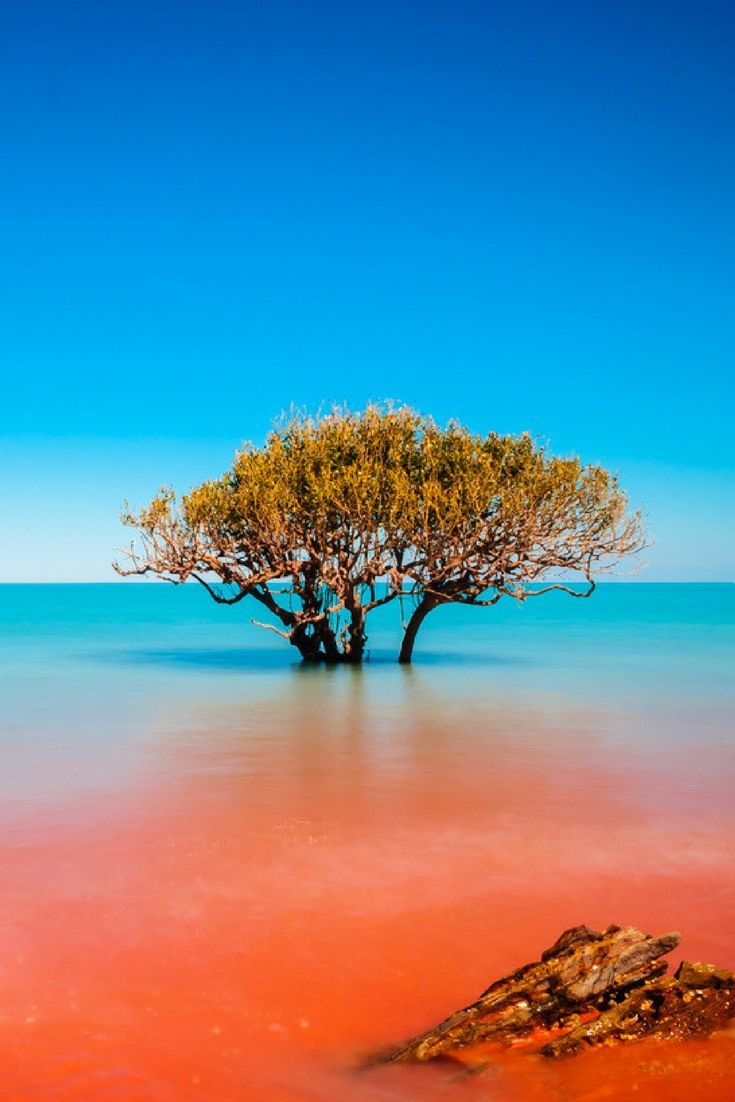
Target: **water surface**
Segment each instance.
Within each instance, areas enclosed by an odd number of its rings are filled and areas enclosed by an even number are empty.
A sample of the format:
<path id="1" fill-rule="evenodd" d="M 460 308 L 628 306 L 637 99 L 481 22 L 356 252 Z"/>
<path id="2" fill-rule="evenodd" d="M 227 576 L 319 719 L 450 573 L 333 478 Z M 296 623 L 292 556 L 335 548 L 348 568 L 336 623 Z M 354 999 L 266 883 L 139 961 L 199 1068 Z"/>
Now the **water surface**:
<path id="1" fill-rule="evenodd" d="M 445 609 L 429 617 L 411 670 L 388 661 L 397 643 L 397 608 L 386 609 L 370 638 L 370 663 L 361 670 L 304 669 L 283 642 L 249 625 L 247 607 L 217 608 L 198 587 L 117 585 L 0 587 L 0 697 L 2 704 L 0 792 L 0 1098 L 37 1100 L 124 1099 L 132 1102 L 459 1099 L 523 1102 L 733 1098 L 733 1035 L 674 1047 L 647 1043 L 552 1064 L 511 1053 L 486 1077 L 459 1083 L 445 1066 L 355 1074 L 360 1054 L 423 1029 L 478 994 L 492 979 L 533 958 L 569 924 L 633 923 L 655 933 L 679 928 L 685 956 L 735 967 L 733 915 L 735 586 L 603 585 L 588 602 L 554 594 L 489 610 Z"/>

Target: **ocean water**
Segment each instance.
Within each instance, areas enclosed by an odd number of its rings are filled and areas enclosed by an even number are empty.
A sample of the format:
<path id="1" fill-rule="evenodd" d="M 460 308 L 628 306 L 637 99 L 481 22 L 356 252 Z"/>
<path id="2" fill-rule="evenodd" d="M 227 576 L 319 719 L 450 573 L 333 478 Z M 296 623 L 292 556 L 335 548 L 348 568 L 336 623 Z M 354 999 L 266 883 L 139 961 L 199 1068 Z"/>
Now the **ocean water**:
<path id="1" fill-rule="evenodd" d="M 735 585 L 607 584 L 586 601 L 554 593 L 489 609 L 441 608 L 425 622 L 411 669 L 396 665 L 400 610 L 390 605 L 376 616 L 363 669 L 306 669 L 283 640 L 250 624 L 248 603 L 221 609 L 199 587 L 117 583 L 109 585 L 0 586 L 0 1017 L 0 1099 L 254 1100 L 479 1098 L 544 1100 L 667 1099 L 735 1097 L 733 1035 L 659 1051 L 648 1041 L 623 1054 L 593 1053 L 557 1066 L 533 1056 L 499 1057 L 492 1074 L 460 1083 L 446 1067 L 355 1072 L 364 1054 L 418 1031 L 475 997 L 492 979 L 533 958 L 568 925 L 631 923 L 655 933 L 676 927 L 683 935 L 681 955 L 735 968 L 733 841 L 735 834 Z"/>

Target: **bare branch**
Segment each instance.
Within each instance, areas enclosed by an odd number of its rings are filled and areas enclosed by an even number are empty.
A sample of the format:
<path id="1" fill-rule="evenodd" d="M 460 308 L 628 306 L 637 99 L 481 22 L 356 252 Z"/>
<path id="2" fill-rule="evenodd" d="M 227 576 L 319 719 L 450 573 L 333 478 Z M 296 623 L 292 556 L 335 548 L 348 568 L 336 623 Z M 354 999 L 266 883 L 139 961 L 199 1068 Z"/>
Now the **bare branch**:
<path id="1" fill-rule="evenodd" d="M 289 632 L 281 630 L 274 625 L 258 621 L 254 619 L 251 619 L 251 623 L 255 626 L 271 631 L 290 642 L 294 631 Z"/>

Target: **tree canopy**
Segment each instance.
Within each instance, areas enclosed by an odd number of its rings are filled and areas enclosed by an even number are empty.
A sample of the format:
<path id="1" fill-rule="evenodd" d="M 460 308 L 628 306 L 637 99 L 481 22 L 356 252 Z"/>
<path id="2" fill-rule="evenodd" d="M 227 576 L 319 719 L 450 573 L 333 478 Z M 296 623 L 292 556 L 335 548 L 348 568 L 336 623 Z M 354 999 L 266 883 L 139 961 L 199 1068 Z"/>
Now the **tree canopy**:
<path id="1" fill-rule="evenodd" d="M 116 568 L 122 574 L 152 574 L 177 584 L 196 579 L 218 603 L 234 604 L 250 596 L 271 616 L 262 626 L 279 633 L 308 661 L 360 663 L 365 653 L 367 617 L 374 609 L 400 598 L 404 631 L 399 661 L 410 662 L 418 629 L 430 611 L 449 602 L 492 606 L 504 596 L 522 600 L 559 588 L 576 597 L 591 595 L 596 578 L 642 547 L 641 514 L 631 513 L 615 476 L 597 465 L 583 465 L 577 457 L 555 457 L 529 435 L 476 435 L 455 421 L 444 427 L 408 407 L 370 406 L 358 413 L 340 407 L 316 417 L 296 413 L 276 425 L 262 447 L 245 445 L 224 476 L 196 487 L 179 499 L 166 487 L 138 513 L 125 508 L 122 521 L 140 533 Z"/>

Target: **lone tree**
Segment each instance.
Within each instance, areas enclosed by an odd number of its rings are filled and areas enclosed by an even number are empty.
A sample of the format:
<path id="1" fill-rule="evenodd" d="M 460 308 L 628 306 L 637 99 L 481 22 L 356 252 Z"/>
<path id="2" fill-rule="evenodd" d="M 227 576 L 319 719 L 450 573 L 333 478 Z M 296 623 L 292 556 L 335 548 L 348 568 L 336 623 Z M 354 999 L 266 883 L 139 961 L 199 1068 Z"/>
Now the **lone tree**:
<path id="1" fill-rule="evenodd" d="M 591 595 L 596 577 L 642 547 L 641 515 L 632 514 L 614 476 L 598 466 L 584 466 L 577 457 L 554 458 L 527 434 L 476 436 L 454 421 L 444 428 L 410 408 L 369 406 L 359 414 L 339 407 L 320 417 L 294 415 L 274 428 L 263 447 L 245 446 L 226 475 L 193 489 L 180 500 L 166 487 L 137 514 L 126 508 L 122 522 L 137 529 L 141 540 L 125 552 L 125 565 L 114 563 L 119 574 L 152 574 L 176 584 L 196 579 L 218 603 L 234 604 L 249 596 L 259 602 L 275 622 L 259 624 L 282 635 L 308 661 L 361 663 L 365 651 L 367 615 L 398 597 L 409 609 L 398 661 L 410 663 L 417 633 L 429 612 L 446 603 L 492 606 L 504 596 L 524 600 L 558 588 L 577 598 Z"/>

